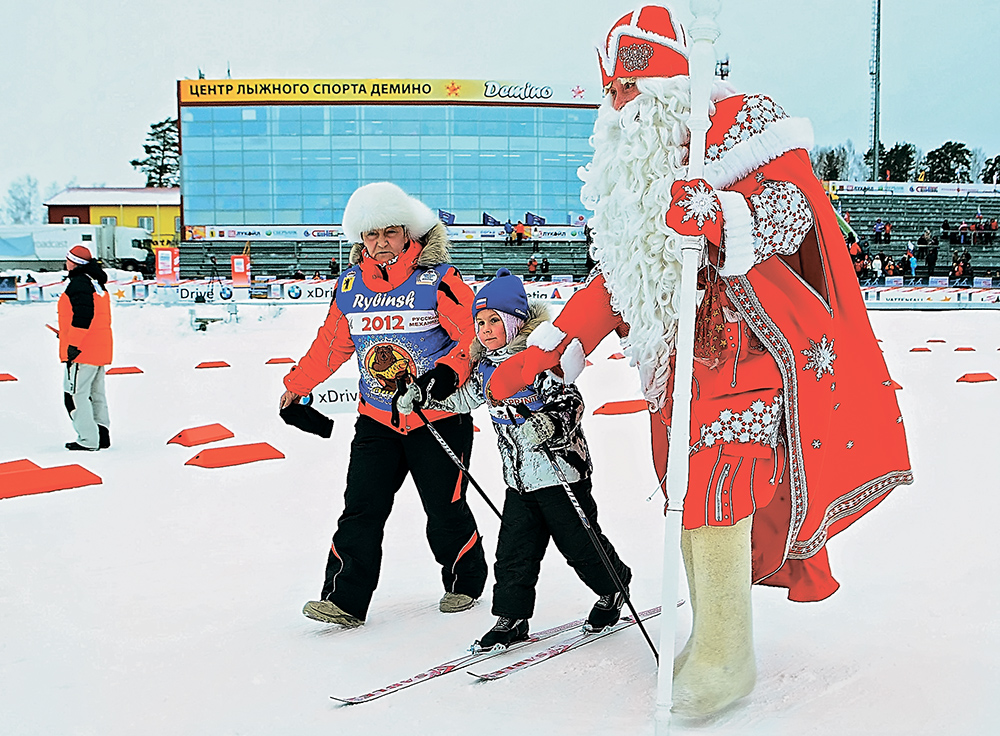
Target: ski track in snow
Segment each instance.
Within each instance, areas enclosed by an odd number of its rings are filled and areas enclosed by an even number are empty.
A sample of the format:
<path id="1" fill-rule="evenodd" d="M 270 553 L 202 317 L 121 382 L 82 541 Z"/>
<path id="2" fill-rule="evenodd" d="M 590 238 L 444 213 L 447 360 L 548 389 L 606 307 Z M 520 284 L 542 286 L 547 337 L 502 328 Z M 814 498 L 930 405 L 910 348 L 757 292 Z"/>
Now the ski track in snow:
<path id="1" fill-rule="evenodd" d="M 489 593 L 469 612 L 443 616 L 436 609 L 441 579 L 423 537 L 424 518 L 411 483 L 404 484 L 387 527 L 382 576 L 366 626 L 346 632 L 304 619 L 300 606 L 318 593 L 330 537 L 340 510 L 354 416 L 338 414 L 332 440 L 322 440 L 285 426 L 275 413 L 286 365 L 263 365 L 268 358 L 303 355 L 326 312 L 322 305 L 240 304 L 238 322 L 212 324 L 205 333 L 192 330 L 189 306 L 115 305 L 116 366 L 139 365 L 144 374 L 107 377 L 114 447 L 99 453 L 67 453 L 61 446 L 72 437 L 62 400 L 56 341 L 43 325 L 56 322 L 55 303 L 0 306 L 0 370 L 19 380 L 0 384 L 0 462 L 28 458 L 45 467 L 78 462 L 104 478 L 103 485 L 0 501 L 0 734 L 8 735 L 389 734 L 653 734 L 657 669 L 637 627 L 497 682 L 476 684 L 460 671 L 369 704 L 342 708 L 328 698 L 363 693 L 459 656 L 493 624 Z M 998 552 L 993 527 L 1000 510 L 994 475 L 1000 383 L 957 384 L 963 373 L 989 371 L 1000 378 L 1000 314 L 992 312 L 877 312 L 870 315 L 896 382 L 916 479 L 830 543 L 831 565 L 843 588 L 824 603 L 791 604 L 777 588 L 753 590 L 759 682 L 752 695 L 705 722 L 674 722 L 673 733 L 769 735 L 938 734 L 981 736 L 1000 724 Z M 600 522 L 635 574 L 632 590 L 637 609 L 660 603 L 662 519 L 648 449 L 648 422 L 643 415 L 590 416 L 605 401 L 639 398 L 637 372 L 606 357 L 620 348 L 612 337 L 597 348 L 579 383 L 589 407 L 584 427 L 593 451 Z M 179 429 L 220 421 L 237 435 L 219 445 L 268 441 L 287 458 L 220 470 L 183 466 L 199 449 L 165 444 Z M 594 599 L 550 545 L 542 570 L 532 627 L 540 629 L 586 615 Z M 498 505 L 503 496 L 499 459 L 488 417 L 481 409 L 470 471 Z M 498 523 L 476 493 L 469 493 L 491 561 Z M 690 606 L 678 610 L 677 652 L 689 634 Z M 226 360 L 231 369 L 193 370 L 206 360 Z M 908 352 L 938 337 L 929 354 Z M 659 618 L 647 625 L 659 644 Z M 337 376 L 358 375 L 349 364 Z"/>

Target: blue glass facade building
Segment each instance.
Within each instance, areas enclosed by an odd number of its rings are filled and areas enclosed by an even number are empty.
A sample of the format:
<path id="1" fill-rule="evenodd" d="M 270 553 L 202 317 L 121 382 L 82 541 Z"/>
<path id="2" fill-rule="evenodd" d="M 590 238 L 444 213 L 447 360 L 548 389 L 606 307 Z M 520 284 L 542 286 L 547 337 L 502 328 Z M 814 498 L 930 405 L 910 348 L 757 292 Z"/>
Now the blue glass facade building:
<path id="1" fill-rule="evenodd" d="M 181 171 L 184 226 L 239 225 L 339 225 L 347 199 L 357 187 L 375 181 L 390 180 L 428 205 L 455 214 L 456 223 L 479 224 L 485 211 L 499 220 L 523 220 L 527 211 L 545 217 L 550 224 L 569 224 L 571 213 L 581 213 L 577 169 L 591 159 L 589 140 L 597 113 L 595 104 L 562 105 L 519 102 L 396 104 L 183 104 L 179 110 L 182 151 Z"/>

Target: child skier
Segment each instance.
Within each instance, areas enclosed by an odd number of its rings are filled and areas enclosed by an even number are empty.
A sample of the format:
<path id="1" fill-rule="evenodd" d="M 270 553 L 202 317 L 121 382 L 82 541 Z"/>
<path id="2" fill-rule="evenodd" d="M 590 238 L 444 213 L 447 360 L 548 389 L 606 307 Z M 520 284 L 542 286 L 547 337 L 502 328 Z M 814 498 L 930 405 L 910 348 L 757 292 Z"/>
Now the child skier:
<path id="1" fill-rule="evenodd" d="M 521 280 L 502 267 L 494 279 L 478 291 L 473 307 L 477 336 L 472 347 L 473 370 L 469 379 L 447 399 L 428 401 L 428 408 L 464 413 L 488 403 L 501 454 L 507 487 L 497 547 L 492 612 L 499 620 L 473 647 L 478 650 L 500 648 L 527 639 L 541 561 L 551 537 L 583 582 L 600 596 L 587 617 L 587 629 L 597 631 L 618 622 L 625 599 L 608 572 L 543 449 L 546 445 L 568 481 L 626 591 L 632 571 L 623 563 L 597 523 L 597 508 L 591 492 L 591 461 L 580 423 L 585 408 L 579 390 L 546 371 L 531 386 L 501 403 L 493 400 L 488 385 L 493 370 L 506 358 L 526 348 L 530 333 L 548 321 L 547 307 L 539 302 L 528 302 Z M 408 413 L 426 400 L 425 391 L 414 383 L 398 400 L 399 412 Z M 516 410 L 520 406 L 529 409 L 527 418 Z"/>

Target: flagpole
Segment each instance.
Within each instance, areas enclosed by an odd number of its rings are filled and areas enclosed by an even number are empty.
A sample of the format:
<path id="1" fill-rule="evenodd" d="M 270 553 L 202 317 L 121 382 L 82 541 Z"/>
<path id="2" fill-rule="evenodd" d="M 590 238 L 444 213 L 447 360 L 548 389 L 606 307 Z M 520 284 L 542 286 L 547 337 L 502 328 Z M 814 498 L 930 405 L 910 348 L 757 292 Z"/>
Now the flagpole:
<path id="1" fill-rule="evenodd" d="M 675 604 L 679 587 L 680 549 L 683 504 L 688 485 L 691 399 L 697 273 L 703 246 L 703 237 L 682 238 L 681 302 L 678 321 L 672 414 L 667 473 L 668 506 L 665 518 L 660 644 L 656 713 L 656 736 L 666 736 L 670 733 L 673 677 L 673 654 L 675 646 L 677 609 Z M 689 0 L 694 21 L 687 29 L 692 41 L 689 53 L 689 69 L 691 88 L 691 113 L 688 123 L 690 134 L 688 180 L 703 176 L 707 132 L 710 126 L 708 111 L 715 68 L 714 40 L 720 35 L 716 19 L 721 7 L 721 0 Z"/>

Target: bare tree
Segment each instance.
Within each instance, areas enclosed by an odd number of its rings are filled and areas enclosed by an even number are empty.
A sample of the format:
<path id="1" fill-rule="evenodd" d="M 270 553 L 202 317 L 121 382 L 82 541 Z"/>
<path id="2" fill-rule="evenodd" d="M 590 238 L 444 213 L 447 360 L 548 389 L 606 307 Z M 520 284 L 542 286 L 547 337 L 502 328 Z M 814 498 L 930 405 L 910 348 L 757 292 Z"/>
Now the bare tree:
<path id="1" fill-rule="evenodd" d="M 11 183 L 6 196 L 4 206 L 7 221 L 13 224 L 34 224 L 42 221 L 42 206 L 38 186 L 38 180 L 27 174 Z"/>

